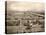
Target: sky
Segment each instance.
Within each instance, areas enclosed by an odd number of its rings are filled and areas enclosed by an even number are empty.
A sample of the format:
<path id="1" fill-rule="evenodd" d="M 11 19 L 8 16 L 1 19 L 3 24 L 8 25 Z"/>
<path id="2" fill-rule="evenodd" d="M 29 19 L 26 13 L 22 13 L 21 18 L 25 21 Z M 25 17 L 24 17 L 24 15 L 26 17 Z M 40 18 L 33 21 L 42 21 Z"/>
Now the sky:
<path id="1" fill-rule="evenodd" d="M 16 11 L 29 11 L 33 10 L 36 11 L 40 11 L 44 10 L 44 3 L 36 2 L 15 2 L 17 1 L 13 2 L 15 1 L 9 2 L 11 1 L 7 2 L 7 7 L 9 10 Z"/>

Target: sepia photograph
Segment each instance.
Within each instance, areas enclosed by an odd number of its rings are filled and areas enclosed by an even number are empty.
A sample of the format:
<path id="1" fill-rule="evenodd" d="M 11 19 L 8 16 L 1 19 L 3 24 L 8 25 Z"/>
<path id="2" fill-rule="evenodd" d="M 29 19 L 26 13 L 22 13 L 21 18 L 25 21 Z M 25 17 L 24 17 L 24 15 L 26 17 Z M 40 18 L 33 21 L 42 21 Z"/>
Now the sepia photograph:
<path id="1" fill-rule="evenodd" d="M 5 33 L 8 34 L 13 34 L 26 33 L 34 33 L 41 32 L 45 32 L 45 12 L 44 3 L 37 2 L 33 2 L 23 1 L 5 1 Z"/>

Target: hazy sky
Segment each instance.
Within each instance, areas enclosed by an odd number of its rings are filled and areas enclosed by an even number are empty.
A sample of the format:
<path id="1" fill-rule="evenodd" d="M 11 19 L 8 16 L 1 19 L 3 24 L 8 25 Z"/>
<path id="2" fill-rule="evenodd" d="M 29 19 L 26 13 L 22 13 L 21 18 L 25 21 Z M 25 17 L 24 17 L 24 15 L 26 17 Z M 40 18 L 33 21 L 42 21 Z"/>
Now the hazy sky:
<path id="1" fill-rule="evenodd" d="M 25 11 L 30 10 L 28 11 L 34 10 L 39 11 L 44 10 L 44 3 L 34 2 L 8 2 L 7 5 L 8 5 L 8 9 L 14 11 Z"/>

